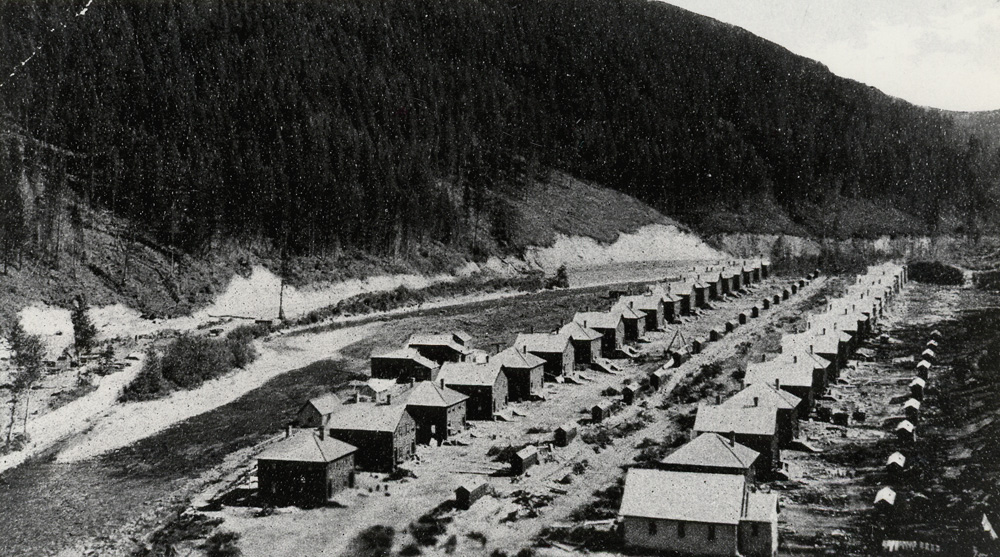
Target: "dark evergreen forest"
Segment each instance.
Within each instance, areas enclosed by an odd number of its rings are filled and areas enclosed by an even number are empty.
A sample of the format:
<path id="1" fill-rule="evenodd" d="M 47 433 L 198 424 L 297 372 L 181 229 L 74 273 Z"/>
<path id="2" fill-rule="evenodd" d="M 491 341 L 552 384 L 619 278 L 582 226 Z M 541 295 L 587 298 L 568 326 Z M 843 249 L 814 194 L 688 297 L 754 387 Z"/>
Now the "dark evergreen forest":
<path id="1" fill-rule="evenodd" d="M 630 0 L 96 0 L 81 17 L 82 0 L 11 0 L 0 2 L 0 131 L 11 136 L 31 136 L 72 154 L 8 141 L 0 155 L 0 222 L 7 245 L 23 237 L 18 177 L 44 174 L 48 202 L 57 205 L 63 190 L 131 218 L 159 242 L 195 251 L 217 237 L 263 237 L 296 253 L 322 253 L 346 248 L 393 254 L 428 241 L 451 242 L 480 215 L 502 241 L 507 220 L 495 193 L 516 190 L 519 177 L 535 168 L 554 168 L 624 191 L 690 223 L 713 202 L 735 207 L 749 197 L 766 197 L 796 216 L 800 204 L 820 204 L 829 197 L 880 200 L 917 217 L 932 231 L 950 210 L 980 218 L 992 199 L 984 147 L 957 137 L 947 116 L 885 96 L 874 89 L 831 75 L 825 67 L 737 29 L 658 2 Z"/>

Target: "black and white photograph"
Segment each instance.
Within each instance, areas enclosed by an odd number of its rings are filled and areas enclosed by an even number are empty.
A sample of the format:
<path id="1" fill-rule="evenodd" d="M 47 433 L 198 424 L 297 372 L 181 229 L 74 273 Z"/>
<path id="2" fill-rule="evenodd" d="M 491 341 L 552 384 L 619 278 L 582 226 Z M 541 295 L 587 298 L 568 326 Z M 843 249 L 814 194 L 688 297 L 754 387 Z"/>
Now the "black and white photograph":
<path id="1" fill-rule="evenodd" d="M 0 557 L 1000 557 L 1000 361 L 1000 0 L 0 0 Z"/>

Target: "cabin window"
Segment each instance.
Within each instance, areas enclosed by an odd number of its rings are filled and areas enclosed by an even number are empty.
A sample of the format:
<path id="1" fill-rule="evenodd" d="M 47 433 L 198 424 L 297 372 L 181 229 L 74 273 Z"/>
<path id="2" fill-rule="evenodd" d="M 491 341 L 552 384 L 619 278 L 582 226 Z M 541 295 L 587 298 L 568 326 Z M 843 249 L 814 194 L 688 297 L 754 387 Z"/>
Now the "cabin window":
<path id="1" fill-rule="evenodd" d="M 751 526 L 751 536 L 754 537 L 758 536 L 759 530 L 759 525 L 756 523 L 752 523 Z"/>
<path id="2" fill-rule="evenodd" d="M 654 536 L 657 534 L 657 525 L 656 521 L 652 520 L 648 522 L 648 527 L 649 535 Z"/>
<path id="3" fill-rule="evenodd" d="M 686 534 L 685 529 L 685 523 L 681 522 L 677 522 L 677 537 L 680 538 L 684 538 Z"/>
<path id="4" fill-rule="evenodd" d="M 707 534 L 707 538 L 710 542 L 711 541 L 715 540 L 716 536 L 716 531 L 715 526 L 714 524 L 710 524 L 708 525 Z"/>

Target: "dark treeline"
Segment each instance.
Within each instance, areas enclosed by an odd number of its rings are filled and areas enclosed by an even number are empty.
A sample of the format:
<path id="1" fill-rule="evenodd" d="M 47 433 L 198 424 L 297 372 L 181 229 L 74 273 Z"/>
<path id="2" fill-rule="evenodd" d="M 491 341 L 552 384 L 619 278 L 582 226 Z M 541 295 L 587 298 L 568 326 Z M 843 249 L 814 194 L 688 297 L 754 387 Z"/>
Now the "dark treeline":
<path id="1" fill-rule="evenodd" d="M 12 184 L 32 168 L 63 166 L 55 171 L 80 197 L 132 218 L 159 241 L 194 250 L 219 237 L 266 238 L 299 254 L 350 248 L 392 254 L 430 240 L 451 244 L 466 242 L 475 222 L 502 240 L 509 219 L 494 193 L 517 186 L 517 178 L 532 168 L 555 168 L 627 192 L 670 214 L 695 222 L 709 198 L 734 208 L 751 195 L 773 200 L 794 216 L 833 198 L 876 199 L 913 214 L 932 231 L 951 210 L 979 217 L 991 197 L 983 172 L 984 148 L 957 140 L 947 117 L 890 98 L 870 88 L 833 76 L 823 67 L 751 35 L 661 3 L 636 0 L 284 0 L 98 0 L 80 17 L 81 0 L 16 0 L 0 3 L 0 75 L 38 49 L 33 59 L 0 87 L 1 131 L 18 130 L 77 154 L 43 158 L 42 148 L 6 146 L 1 163 L 0 205 L 17 207 Z M 16 238 L 16 222 L 3 225 Z"/>

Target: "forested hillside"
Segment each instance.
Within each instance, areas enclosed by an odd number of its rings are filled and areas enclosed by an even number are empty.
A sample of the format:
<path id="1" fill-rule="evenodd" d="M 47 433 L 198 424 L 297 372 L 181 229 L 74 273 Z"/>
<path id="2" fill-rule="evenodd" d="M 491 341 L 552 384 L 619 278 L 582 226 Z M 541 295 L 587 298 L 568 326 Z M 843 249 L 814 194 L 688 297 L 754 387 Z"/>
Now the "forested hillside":
<path id="1" fill-rule="evenodd" d="M 18 0 L 0 3 L 0 111 L 4 133 L 0 190 L 4 260 L 19 256 L 26 237 L 43 240 L 67 195 L 111 209 L 158 242 L 195 252 L 218 238 L 264 239 L 292 254 L 337 253 L 345 249 L 396 255 L 432 241 L 477 253 L 480 230 L 503 243 L 510 238 L 517 191 L 540 169 L 555 169 L 625 192 L 698 227 L 717 211 L 739 212 L 748 201 L 767 206 L 807 232 L 825 235 L 830 208 L 859 203 L 901 211 L 917 230 L 933 232 L 959 214 L 969 217 L 961 225 L 975 231 L 992 209 L 995 154 L 984 148 L 968 149 L 948 118 L 830 74 L 824 67 L 742 31 L 661 3 L 638 0 L 283 0 L 95 0 L 81 16 L 82 0 Z M 46 183 L 43 196 L 26 195 L 25 178 Z M 22 138 L 34 138 L 65 150 L 56 151 Z"/>

